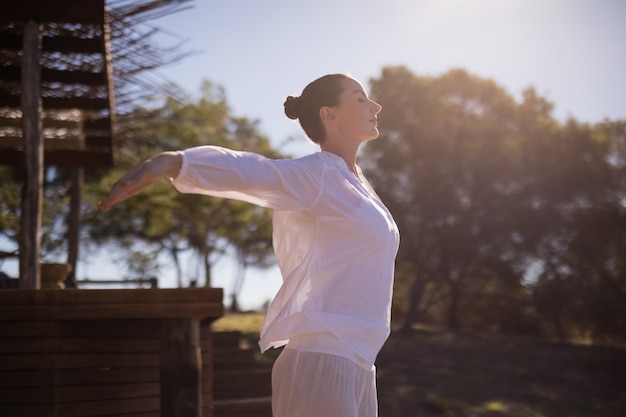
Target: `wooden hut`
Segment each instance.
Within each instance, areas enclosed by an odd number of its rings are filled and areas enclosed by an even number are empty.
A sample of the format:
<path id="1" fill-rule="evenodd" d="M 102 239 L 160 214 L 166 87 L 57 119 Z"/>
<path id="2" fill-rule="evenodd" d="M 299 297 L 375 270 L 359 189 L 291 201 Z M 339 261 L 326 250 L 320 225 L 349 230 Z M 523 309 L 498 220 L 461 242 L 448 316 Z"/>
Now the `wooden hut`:
<path id="1" fill-rule="evenodd" d="M 75 194 L 71 203 L 78 218 L 82 168 L 112 165 L 115 159 L 114 106 L 108 15 L 105 0 L 21 0 L 16 2 L 0 1 L 0 163 L 24 166 L 24 190 L 21 214 L 20 265 L 20 289 L 0 291 L 0 413 L 3 417 L 174 416 L 212 416 L 212 363 L 210 322 L 223 314 L 222 289 L 78 290 L 40 289 L 39 248 L 44 164 L 75 168 Z"/>
<path id="2" fill-rule="evenodd" d="M 114 105 L 108 16 L 104 0 L 23 0 L 16 2 L 0 2 L 0 164 L 24 165 L 24 189 L 21 213 L 20 258 L 20 288 L 40 288 L 39 255 L 43 176 L 44 164 L 76 167 L 73 177 L 75 191 L 72 196 L 75 223 L 79 220 L 80 186 L 82 182 L 82 167 L 113 165 L 117 146 L 113 135 Z M 78 249 L 77 242 L 68 252 L 76 258 Z M 77 224 L 69 224 L 77 236 Z"/>

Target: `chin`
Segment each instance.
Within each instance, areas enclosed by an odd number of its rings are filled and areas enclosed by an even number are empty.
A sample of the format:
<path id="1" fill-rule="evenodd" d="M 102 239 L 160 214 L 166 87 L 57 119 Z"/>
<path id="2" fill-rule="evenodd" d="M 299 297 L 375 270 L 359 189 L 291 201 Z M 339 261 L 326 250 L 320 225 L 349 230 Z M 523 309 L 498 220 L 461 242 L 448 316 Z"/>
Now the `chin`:
<path id="1" fill-rule="evenodd" d="M 378 135 L 373 135 L 375 136 L 370 136 L 365 138 L 364 142 L 372 141 L 377 139 L 378 137 Z"/>

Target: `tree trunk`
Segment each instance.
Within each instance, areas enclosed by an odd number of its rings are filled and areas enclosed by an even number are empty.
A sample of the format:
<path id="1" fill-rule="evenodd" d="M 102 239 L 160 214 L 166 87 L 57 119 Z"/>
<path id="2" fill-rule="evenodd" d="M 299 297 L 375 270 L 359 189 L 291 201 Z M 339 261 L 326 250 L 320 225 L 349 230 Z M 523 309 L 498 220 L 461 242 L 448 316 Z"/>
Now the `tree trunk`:
<path id="1" fill-rule="evenodd" d="M 213 286 L 212 285 L 212 271 L 211 264 L 209 260 L 210 253 L 211 253 L 210 249 L 205 249 L 204 252 L 203 257 L 205 273 L 205 282 L 204 286 L 208 288 Z"/>
<path id="2" fill-rule="evenodd" d="M 450 299 L 448 315 L 448 325 L 450 330 L 457 331 L 459 328 L 460 321 L 459 320 L 459 286 L 457 282 L 452 279 L 449 279 L 450 295 Z"/>
<path id="3" fill-rule="evenodd" d="M 411 291 L 409 302 L 409 307 L 403 324 L 400 331 L 406 331 L 410 330 L 413 324 L 417 321 L 419 308 L 423 296 L 425 285 L 425 280 L 421 276 L 417 262 L 415 262 L 415 267 L 414 280 Z"/>
<path id="4" fill-rule="evenodd" d="M 41 285 L 39 266 L 40 248 L 41 240 L 40 236 L 43 193 L 43 154 L 41 88 L 40 66 L 41 36 L 40 25 L 34 21 L 29 21 L 24 25 L 22 67 L 21 98 L 25 168 L 25 180 L 23 188 L 20 225 L 19 276 L 19 288 L 38 289 Z"/>
<path id="5" fill-rule="evenodd" d="M 77 288 L 76 277 L 77 264 L 79 256 L 80 231 L 81 217 L 81 200 L 84 177 L 84 167 L 71 168 L 70 204 L 70 210 L 68 216 L 68 231 L 67 235 L 68 243 L 68 252 L 67 263 L 71 266 L 71 270 L 65 281 L 66 288 Z"/>

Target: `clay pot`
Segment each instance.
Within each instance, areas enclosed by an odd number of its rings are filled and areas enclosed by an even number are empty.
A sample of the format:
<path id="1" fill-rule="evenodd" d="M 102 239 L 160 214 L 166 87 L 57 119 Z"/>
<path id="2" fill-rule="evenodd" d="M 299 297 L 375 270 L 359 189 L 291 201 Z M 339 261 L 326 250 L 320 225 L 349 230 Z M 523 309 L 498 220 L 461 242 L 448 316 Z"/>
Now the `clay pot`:
<path id="1" fill-rule="evenodd" d="M 41 289 L 65 289 L 65 280 L 71 271 L 71 265 L 59 263 L 40 263 Z"/>

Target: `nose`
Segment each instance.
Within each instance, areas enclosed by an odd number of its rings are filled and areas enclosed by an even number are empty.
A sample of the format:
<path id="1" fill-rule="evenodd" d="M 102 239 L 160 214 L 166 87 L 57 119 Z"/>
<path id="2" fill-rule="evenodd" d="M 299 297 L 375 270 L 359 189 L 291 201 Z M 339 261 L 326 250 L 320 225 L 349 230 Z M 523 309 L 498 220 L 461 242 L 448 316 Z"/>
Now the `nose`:
<path id="1" fill-rule="evenodd" d="M 382 106 L 376 102 L 372 100 L 371 101 L 373 105 L 373 110 L 374 114 L 378 114 L 382 109 Z"/>

